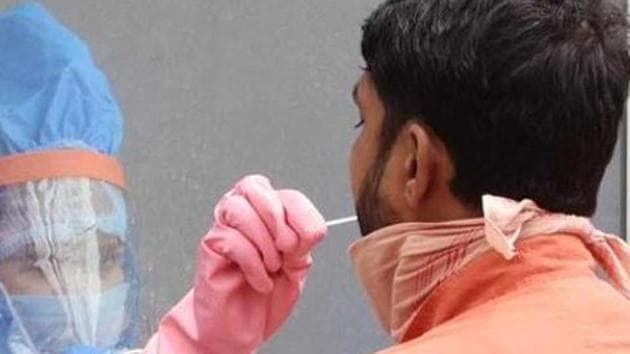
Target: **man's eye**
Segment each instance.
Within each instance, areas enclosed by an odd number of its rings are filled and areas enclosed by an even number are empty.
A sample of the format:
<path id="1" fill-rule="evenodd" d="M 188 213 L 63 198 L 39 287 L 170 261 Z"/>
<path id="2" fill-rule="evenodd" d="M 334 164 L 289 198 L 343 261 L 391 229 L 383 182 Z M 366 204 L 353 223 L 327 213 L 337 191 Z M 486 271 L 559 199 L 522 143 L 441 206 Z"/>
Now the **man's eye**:
<path id="1" fill-rule="evenodd" d="M 354 129 L 357 129 L 364 125 L 364 123 L 365 123 L 363 119 L 361 119 L 358 123 L 354 125 Z"/>

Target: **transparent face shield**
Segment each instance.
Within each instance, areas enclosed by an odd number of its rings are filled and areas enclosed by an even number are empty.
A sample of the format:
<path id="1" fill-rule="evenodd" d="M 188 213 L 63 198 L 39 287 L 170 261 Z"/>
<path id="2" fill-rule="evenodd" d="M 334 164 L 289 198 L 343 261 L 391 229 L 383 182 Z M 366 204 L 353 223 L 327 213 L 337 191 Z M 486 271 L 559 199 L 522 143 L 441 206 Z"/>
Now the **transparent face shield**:
<path id="1" fill-rule="evenodd" d="M 0 353 L 38 354 L 111 353 L 134 347 L 139 336 L 139 282 L 135 256 L 136 250 L 130 233 L 127 206 L 123 191 L 107 183 L 83 178 L 66 178 L 30 182 L 12 186 L 0 187 Z"/>

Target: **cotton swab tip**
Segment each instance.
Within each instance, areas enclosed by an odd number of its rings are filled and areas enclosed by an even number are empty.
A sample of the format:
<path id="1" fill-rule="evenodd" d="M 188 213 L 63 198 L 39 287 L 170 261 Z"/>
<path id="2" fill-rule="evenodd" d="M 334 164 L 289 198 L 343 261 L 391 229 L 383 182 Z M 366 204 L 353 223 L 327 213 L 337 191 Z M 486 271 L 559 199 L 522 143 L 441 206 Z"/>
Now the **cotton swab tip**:
<path id="1" fill-rule="evenodd" d="M 358 221 L 358 220 L 357 216 L 351 216 L 349 217 L 341 218 L 327 221 L 325 224 L 328 227 L 330 227 L 344 224 Z"/>

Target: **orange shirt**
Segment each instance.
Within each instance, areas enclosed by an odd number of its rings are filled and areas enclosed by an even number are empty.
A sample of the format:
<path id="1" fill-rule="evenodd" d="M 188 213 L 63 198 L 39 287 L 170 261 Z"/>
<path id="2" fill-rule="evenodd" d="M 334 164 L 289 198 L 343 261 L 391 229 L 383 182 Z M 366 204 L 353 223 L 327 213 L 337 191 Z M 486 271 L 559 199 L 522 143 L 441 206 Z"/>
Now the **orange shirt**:
<path id="1" fill-rule="evenodd" d="M 578 237 L 567 235 L 546 235 L 521 241 L 518 246 L 518 256 L 509 262 L 496 252 L 486 253 L 440 284 L 428 298 L 407 334 L 404 343 L 378 353 L 383 354 L 430 353 L 499 354 L 576 354 L 595 353 L 602 354 L 623 353 L 630 354 L 630 302 L 608 283 L 605 275 Z"/>

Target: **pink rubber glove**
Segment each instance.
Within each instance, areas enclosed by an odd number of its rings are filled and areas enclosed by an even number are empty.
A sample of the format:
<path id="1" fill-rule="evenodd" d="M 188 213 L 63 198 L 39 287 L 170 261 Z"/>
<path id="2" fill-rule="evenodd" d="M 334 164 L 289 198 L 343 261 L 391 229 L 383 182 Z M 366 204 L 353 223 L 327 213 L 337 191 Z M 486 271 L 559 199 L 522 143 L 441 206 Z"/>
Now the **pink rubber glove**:
<path id="1" fill-rule="evenodd" d="M 198 254 L 198 267 L 194 287 L 162 320 L 158 330 L 145 349 L 145 354 L 248 354 L 254 352 L 261 343 L 273 335 L 288 317 L 301 293 L 306 276 L 312 262 L 310 253 L 314 246 L 320 242 L 326 233 L 325 221 L 310 201 L 300 192 L 289 190 L 274 191 L 267 178 L 260 176 L 249 176 L 242 180 L 222 198 L 216 208 L 214 225 L 202 242 Z"/>

